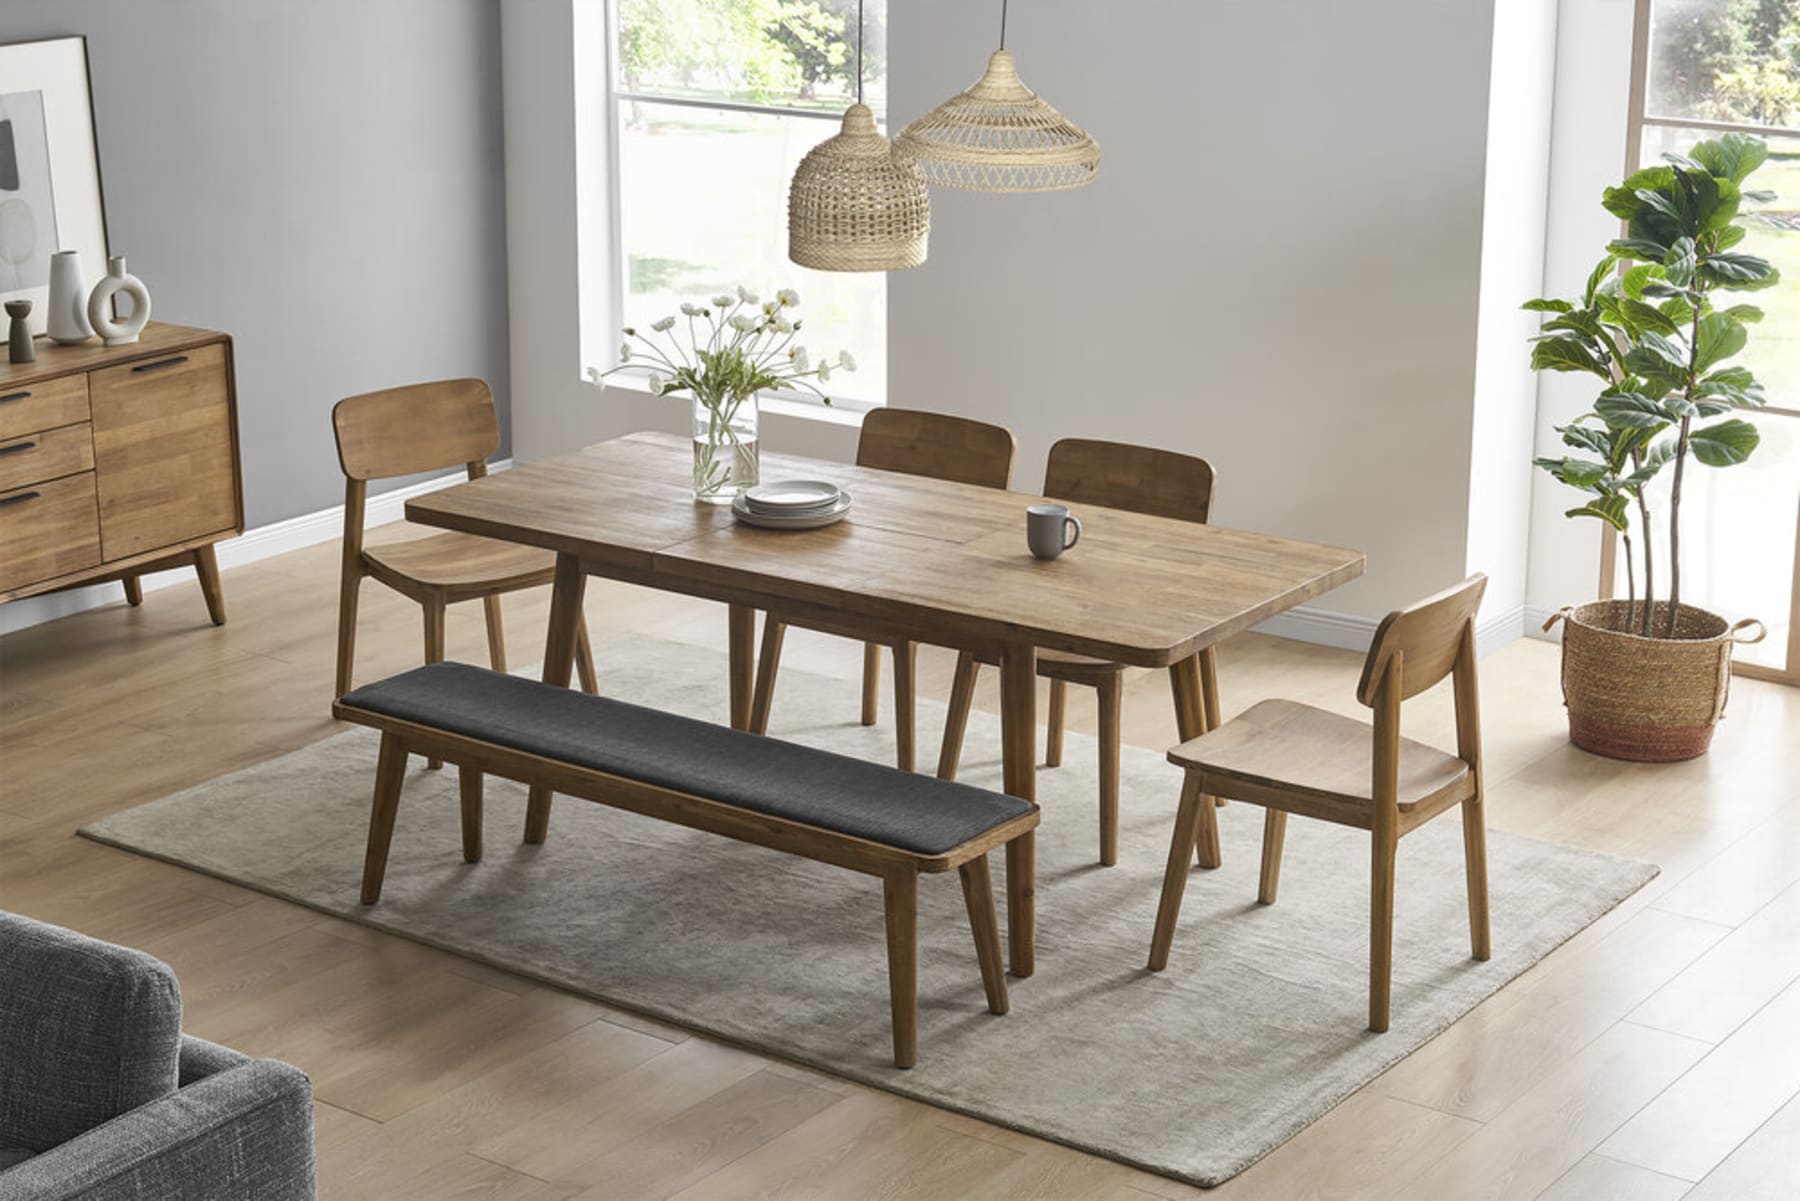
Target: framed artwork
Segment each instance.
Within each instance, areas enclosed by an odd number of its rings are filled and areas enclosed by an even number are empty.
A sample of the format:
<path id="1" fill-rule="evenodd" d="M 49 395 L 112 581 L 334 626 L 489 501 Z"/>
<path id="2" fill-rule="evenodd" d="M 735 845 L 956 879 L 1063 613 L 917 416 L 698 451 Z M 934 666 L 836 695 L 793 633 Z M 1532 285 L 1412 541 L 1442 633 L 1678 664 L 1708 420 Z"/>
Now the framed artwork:
<path id="1" fill-rule="evenodd" d="M 58 250 L 79 250 L 84 272 L 90 280 L 106 270 L 107 242 L 85 39 L 78 36 L 0 46 L 0 301 L 26 297 L 34 302 L 29 322 L 34 335 L 45 329 L 51 254 Z"/>

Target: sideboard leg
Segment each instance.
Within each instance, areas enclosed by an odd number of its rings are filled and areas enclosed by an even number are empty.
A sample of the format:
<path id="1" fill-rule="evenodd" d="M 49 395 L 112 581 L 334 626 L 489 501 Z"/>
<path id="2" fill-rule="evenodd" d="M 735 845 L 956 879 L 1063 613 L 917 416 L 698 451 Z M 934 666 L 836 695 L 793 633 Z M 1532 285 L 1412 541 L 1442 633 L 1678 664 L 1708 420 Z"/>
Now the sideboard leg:
<path id="1" fill-rule="evenodd" d="M 131 606 L 139 606 L 142 602 L 142 591 L 139 576 L 125 576 L 122 580 L 126 602 Z"/>
<path id="2" fill-rule="evenodd" d="M 194 564 L 210 618 L 214 625 L 223 625 L 227 621 L 214 545 L 209 544 L 193 550 Z"/>

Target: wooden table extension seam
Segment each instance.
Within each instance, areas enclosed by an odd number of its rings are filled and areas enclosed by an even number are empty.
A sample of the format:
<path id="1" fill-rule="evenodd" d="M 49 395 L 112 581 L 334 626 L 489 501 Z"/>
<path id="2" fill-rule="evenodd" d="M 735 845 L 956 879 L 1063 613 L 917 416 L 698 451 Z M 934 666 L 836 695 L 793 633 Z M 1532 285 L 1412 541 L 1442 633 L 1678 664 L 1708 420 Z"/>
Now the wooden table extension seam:
<path id="1" fill-rule="evenodd" d="M 585 579 L 592 574 L 728 604 L 732 726 L 748 724 L 754 669 L 755 611 L 775 607 L 828 620 L 837 614 L 915 641 L 980 652 L 1000 662 L 1005 792 L 1035 800 L 1036 651 L 1042 647 L 1169 671 L 1182 740 L 1196 736 L 1209 724 L 1200 692 L 1197 652 L 1361 575 L 1365 557 L 1348 549 L 1090 506 L 1079 508 L 1085 531 L 1079 546 L 1054 561 L 1039 562 L 1025 550 L 1024 509 L 1037 497 L 789 455 L 764 454 L 763 478 L 826 478 L 850 491 L 855 503 L 846 521 L 814 531 L 767 531 L 735 523 L 728 507 L 696 504 L 689 489 L 691 445 L 673 434 L 638 433 L 414 498 L 405 507 L 412 522 L 551 549 L 558 555 L 542 679 L 567 687 Z M 1008 961 L 1013 975 L 1028 976 L 1034 968 L 1034 838 L 1028 834 L 1007 845 L 1007 904 L 1026 919 L 1012 923 Z M 534 789 L 525 837 L 541 842 L 548 820 L 548 793 Z"/>

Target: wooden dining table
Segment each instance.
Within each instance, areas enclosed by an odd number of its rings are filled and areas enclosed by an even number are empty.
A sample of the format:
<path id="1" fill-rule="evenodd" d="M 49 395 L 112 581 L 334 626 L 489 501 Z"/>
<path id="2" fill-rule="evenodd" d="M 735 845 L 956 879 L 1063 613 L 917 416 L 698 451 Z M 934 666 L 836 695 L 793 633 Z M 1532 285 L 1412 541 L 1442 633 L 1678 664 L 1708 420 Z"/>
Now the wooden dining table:
<path id="1" fill-rule="evenodd" d="M 812 531 L 766 530 L 737 523 L 728 506 L 695 503 L 691 491 L 692 448 L 687 438 L 640 432 L 413 498 L 405 506 L 412 522 L 545 548 L 557 553 L 543 680 L 567 687 L 586 578 L 595 575 L 727 604 L 731 724 L 746 729 L 751 711 L 757 609 L 894 638 L 977 652 L 1000 665 L 1004 790 L 1035 800 L 1036 651 L 1046 648 L 1168 671 L 1182 740 L 1199 735 L 1219 721 L 1217 697 L 1203 695 L 1198 655 L 1222 640 L 1361 575 L 1365 562 L 1360 552 L 1286 538 L 1090 506 L 1077 508 L 1084 529 L 1077 545 L 1052 561 L 1035 560 L 1025 546 L 1025 508 L 1041 497 L 781 454 L 762 455 L 762 478 L 829 479 L 853 495 L 853 507 L 842 522 Z M 1008 846 L 1009 970 L 1028 977 L 1035 964 L 1035 846 L 1029 832 Z M 527 806 L 526 841 L 543 841 L 551 796 L 535 789 Z"/>

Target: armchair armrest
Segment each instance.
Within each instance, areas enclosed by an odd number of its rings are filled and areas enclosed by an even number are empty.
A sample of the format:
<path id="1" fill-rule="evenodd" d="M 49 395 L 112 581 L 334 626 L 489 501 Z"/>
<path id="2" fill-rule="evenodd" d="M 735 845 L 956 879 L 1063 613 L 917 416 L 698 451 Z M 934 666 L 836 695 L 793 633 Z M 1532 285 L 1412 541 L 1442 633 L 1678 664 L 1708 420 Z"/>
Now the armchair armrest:
<path id="1" fill-rule="evenodd" d="M 296 1068 L 274 1060 L 243 1060 L 235 1066 L 223 1066 L 234 1053 L 194 1040 L 196 1047 L 184 1047 L 183 1078 L 201 1077 L 172 1094 L 131 1111 L 0 1174 L 0 1201 L 129 1201 L 149 1197 L 203 1197 L 213 1201 L 311 1201 L 315 1196 L 311 1081 Z"/>

